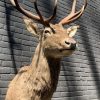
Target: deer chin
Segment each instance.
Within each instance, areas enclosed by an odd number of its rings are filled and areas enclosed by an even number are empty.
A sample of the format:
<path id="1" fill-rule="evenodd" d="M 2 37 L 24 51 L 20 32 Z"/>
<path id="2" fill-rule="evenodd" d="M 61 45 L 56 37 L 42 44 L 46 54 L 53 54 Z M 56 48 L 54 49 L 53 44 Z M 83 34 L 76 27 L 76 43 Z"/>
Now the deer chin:
<path id="1" fill-rule="evenodd" d="M 61 50 L 62 57 L 66 57 L 71 55 L 74 51 L 75 50 L 63 50 L 62 52 Z"/>
<path id="2" fill-rule="evenodd" d="M 67 49 L 69 50 L 60 50 L 60 52 L 62 56 L 62 57 L 66 57 L 71 55 L 75 50 Z"/>
<path id="3" fill-rule="evenodd" d="M 69 51 L 71 52 L 67 51 L 63 51 L 58 54 L 51 55 L 51 57 L 57 58 L 61 58 L 66 57 L 71 55 L 74 51 Z"/>
<path id="4" fill-rule="evenodd" d="M 45 51 L 45 55 L 53 58 L 60 58 L 68 56 L 70 56 L 75 50 L 68 48 L 70 49 L 46 49 Z"/>

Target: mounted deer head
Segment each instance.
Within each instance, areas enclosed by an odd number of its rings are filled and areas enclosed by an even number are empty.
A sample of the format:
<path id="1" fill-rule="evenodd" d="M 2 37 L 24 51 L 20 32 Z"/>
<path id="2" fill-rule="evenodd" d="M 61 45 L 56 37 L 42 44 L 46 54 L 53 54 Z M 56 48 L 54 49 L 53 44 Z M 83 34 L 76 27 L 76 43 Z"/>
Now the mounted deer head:
<path id="1" fill-rule="evenodd" d="M 73 37 L 76 33 L 79 26 L 73 26 L 67 29 L 66 29 L 62 26 L 70 23 L 78 19 L 82 14 L 86 7 L 87 1 L 88 0 L 84 0 L 85 3 L 80 10 L 76 12 L 75 9 L 76 4 L 76 0 L 73 0 L 73 4 L 71 13 L 66 17 L 59 22 L 60 23 L 54 24 L 50 23 L 54 18 L 56 14 L 57 4 L 57 0 L 55 0 L 55 5 L 53 15 L 48 18 L 49 19 L 44 19 L 44 17 L 43 17 L 38 9 L 37 4 L 37 0 L 36 0 L 33 2 L 38 15 L 40 16 L 38 16 L 34 15 L 20 6 L 17 0 L 10 0 L 15 7 L 23 14 L 27 17 L 24 17 L 24 22 L 26 23 L 27 29 L 28 29 L 30 33 L 32 33 L 37 36 L 40 37 L 40 42 L 37 47 L 31 64 L 29 66 L 25 66 L 21 68 L 17 75 L 15 77 L 11 82 L 8 89 L 6 97 L 6 100 L 51 100 L 53 94 L 56 89 L 58 81 L 58 78 L 60 70 L 60 62 L 62 57 L 70 55 L 75 50 L 77 42 L 75 41 Z M 44 25 L 44 29 L 42 31 L 40 30 L 39 29 L 36 24 L 33 23 L 32 20 L 38 21 L 40 23 Z"/>
<path id="2" fill-rule="evenodd" d="M 12 3 L 16 8 L 18 10 L 27 17 L 24 17 L 24 21 L 27 27 L 28 31 L 32 33 L 37 36 L 41 36 L 42 34 L 43 43 L 43 47 L 45 52 L 48 56 L 52 55 L 53 57 L 53 55 L 58 57 L 63 56 L 64 56 L 68 55 L 72 53 L 72 51 L 74 51 L 76 47 L 76 43 L 77 43 L 73 38 L 73 37 L 76 33 L 77 32 L 77 28 L 79 28 L 79 26 L 73 26 L 67 29 L 66 29 L 62 26 L 70 23 L 78 19 L 83 13 L 85 9 L 87 4 L 87 0 L 84 0 L 84 4 L 80 10 L 76 12 L 75 8 L 76 6 L 76 1 L 78 0 L 73 0 L 73 3 L 71 13 L 66 17 L 59 22 L 60 23 L 54 24 L 50 24 L 51 20 L 53 20 L 56 15 L 57 5 L 57 0 L 55 0 L 55 5 L 53 13 L 53 15 L 46 19 L 42 16 L 37 6 L 37 0 L 32 0 L 34 1 L 30 0 L 32 2 L 33 2 L 38 15 L 38 16 L 33 14 L 30 12 L 26 10 L 19 5 L 18 0 L 10 0 Z M 44 25 L 44 29 L 41 33 L 41 31 L 38 32 L 37 30 L 39 30 L 36 25 L 31 21 L 33 20 L 38 21 L 40 23 Z"/>

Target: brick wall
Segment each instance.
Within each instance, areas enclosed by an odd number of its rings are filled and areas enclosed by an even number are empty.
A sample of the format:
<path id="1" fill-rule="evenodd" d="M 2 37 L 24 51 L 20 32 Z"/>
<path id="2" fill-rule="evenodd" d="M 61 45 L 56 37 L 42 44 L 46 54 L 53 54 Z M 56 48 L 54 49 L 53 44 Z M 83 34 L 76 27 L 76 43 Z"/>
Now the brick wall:
<path id="1" fill-rule="evenodd" d="M 61 65 L 62 65 L 57 90 L 54 94 L 52 100 L 100 100 L 100 67 L 99 69 L 100 63 L 100 1 L 98 0 L 88 0 L 88 4 L 87 9 L 86 8 L 84 15 L 77 21 L 73 23 L 75 24 L 79 24 L 80 26 L 80 30 L 79 28 L 78 33 L 75 38 L 77 39 L 79 47 L 73 55 L 69 57 L 63 59 Z M 36 38 L 31 35 L 26 29 L 22 19 L 22 14 L 20 14 L 17 10 L 12 7 L 9 1 L 10 0 L 0 0 L 0 100 L 4 100 L 8 84 L 17 72 L 20 67 L 26 64 L 29 64 L 30 62 L 36 46 L 38 42 Z M 73 0 L 59 0 L 58 5 L 57 17 L 56 17 L 54 21 L 59 22 L 61 18 L 62 18 L 67 15 L 69 11 L 71 6 L 71 1 Z M 44 16 L 47 17 L 51 14 L 53 3 L 54 5 L 53 0 L 39 0 L 38 4 L 39 8 Z M 26 5 L 27 9 L 31 10 L 31 11 L 35 12 L 34 8 L 33 10 L 32 8 L 32 4 L 27 1 L 28 0 L 23 0 L 23 1 Z M 82 4 L 82 0 L 81 1 L 77 0 L 79 1 L 77 8 L 79 8 Z"/>

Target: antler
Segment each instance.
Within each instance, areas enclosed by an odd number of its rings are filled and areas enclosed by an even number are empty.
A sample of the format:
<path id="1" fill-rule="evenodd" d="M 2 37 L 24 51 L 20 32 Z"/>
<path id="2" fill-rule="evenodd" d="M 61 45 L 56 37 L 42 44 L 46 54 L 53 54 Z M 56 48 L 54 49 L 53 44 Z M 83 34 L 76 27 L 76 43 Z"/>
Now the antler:
<path id="1" fill-rule="evenodd" d="M 54 19 L 55 15 L 56 15 L 57 5 L 57 0 L 55 0 L 55 5 L 53 13 L 53 15 L 47 19 L 44 18 L 41 14 L 37 6 L 37 0 L 34 1 L 34 5 L 37 12 L 38 16 L 33 14 L 29 11 L 26 10 L 19 5 L 18 0 L 10 0 L 14 7 L 16 7 L 16 9 L 29 18 L 30 18 L 39 22 L 46 26 L 48 26 L 51 20 Z"/>
<path id="2" fill-rule="evenodd" d="M 84 0 L 84 4 L 80 10 L 76 12 L 75 10 L 76 4 L 76 0 L 73 0 L 73 3 L 71 13 L 66 17 L 59 22 L 59 24 L 62 24 L 63 25 L 71 23 L 71 22 L 76 20 L 76 19 L 80 18 L 84 11 L 87 5 L 87 0 Z"/>

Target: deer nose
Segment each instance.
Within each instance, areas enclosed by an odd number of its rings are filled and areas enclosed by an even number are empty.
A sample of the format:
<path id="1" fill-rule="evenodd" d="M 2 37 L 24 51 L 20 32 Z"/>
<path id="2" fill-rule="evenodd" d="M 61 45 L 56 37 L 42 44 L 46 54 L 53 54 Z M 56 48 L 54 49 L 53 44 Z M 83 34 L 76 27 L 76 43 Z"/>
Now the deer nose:
<path id="1" fill-rule="evenodd" d="M 67 41 L 65 41 L 65 44 L 69 45 L 71 50 L 75 50 L 76 48 L 76 43 L 71 43 Z"/>
<path id="2" fill-rule="evenodd" d="M 76 48 L 76 43 L 71 43 L 70 48 L 71 50 L 75 50 Z"/>

